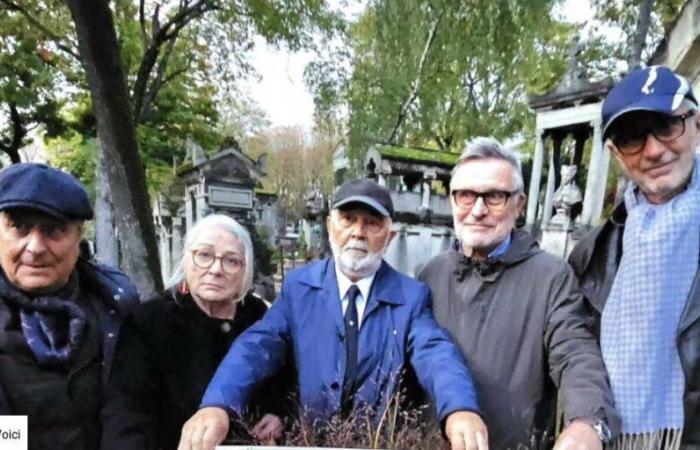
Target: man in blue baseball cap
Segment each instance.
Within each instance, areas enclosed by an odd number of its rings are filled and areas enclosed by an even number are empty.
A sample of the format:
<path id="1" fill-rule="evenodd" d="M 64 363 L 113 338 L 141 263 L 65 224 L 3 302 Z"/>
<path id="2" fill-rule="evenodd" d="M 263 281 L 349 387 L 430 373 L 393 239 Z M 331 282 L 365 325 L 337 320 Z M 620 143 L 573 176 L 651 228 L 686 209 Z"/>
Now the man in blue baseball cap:
<path id="1" fill-rule="evenodd" d="M 700 176 L 696 150 L 700 141 L 700 119 L 697 102 L 687 81 L 667 67 L 653 66 L 630 72 L 609 93 L 603 104 L 602 117 L 604 143 L 631 180 L 622 202 L 603 225 L 593 230 L 573 250 L 569 260 L 580 279 L 580 283 L 596 312 L 602 354 L 609 373 L 617 407 L 623 419 L 620 448 L 650 449 L 667 448 L 700 448 L 700 276 L 698 264 L 700 253 Z"/>
<path id="2" fill-rule="evenodd" d="M 42 164 L 22 163 L 9 166 L 0 172 L 0 415 L 28 415 L 29 449 L 92 450 L 100 447 L 100 413 L 102 384 L 108 372 L 121 319 L 127 310 L 138 303 L 136 290 L 125 275 L 118 271 L 81 259 L 79 247 L 85 222 L 94 216 L 84 188 L 73 176 Z"/>

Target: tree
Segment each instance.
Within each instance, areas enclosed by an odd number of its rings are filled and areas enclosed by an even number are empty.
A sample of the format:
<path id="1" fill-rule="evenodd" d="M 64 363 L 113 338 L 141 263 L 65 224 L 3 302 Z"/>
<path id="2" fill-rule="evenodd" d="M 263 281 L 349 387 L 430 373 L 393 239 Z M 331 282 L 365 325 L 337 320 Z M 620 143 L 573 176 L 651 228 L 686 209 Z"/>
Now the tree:
<path id="1" fill-rule="evenodd" d="M 155 245 L 147 242 L 153 236 L 145 179 L 137 142 L 152 142 L 157 154 L 145 161 L 171 162 L 173 148 L 157 153 L 165 146 L 148 136 L 169 134 L 166 120 L 158 113 L 166 113 L 169 120 L 184 106 L 175 99 L 179 93 L 199 92 L 213 86 L 203 104 L 195 98 L 187 112 L 200 107 L 197 117 L 215 117 L 213 100 L 228 88 L 237 77 L 228 75 L 244 73 L 247 68 L 244 54 L 252 45 L 254 36 L 261 36 L 269 42 L 288 45 L 292 49 L 311 45 L 311 37 L 316 30 L 331 31 L 337 19 L 317 0 L 282 2 L 268 0 L 240 0 L 236 1 L 190 0 L 163 3 L 142 0 L 135 4 L 129 0 L 113 2 L 116 24 L 108 1 L 64 0 L 70 9 L 78 39 L 71 33 L 58 33 L 41 21 L 40 10 L 61 11 L 60 5 L 53 0 L 32 0 L 20 3 L 12 0 L 0 0 L 13 17 L 19 17 L 43 39 L 70 55 L 76 56 L 75 42 L 79 42 L 80 58 L 87 74 L 102 152 L 109 158 L 109 192 L 115 195 L 114 204 L 127 269 L 135 278 L 145 295 L 152 292 L 159 278 Z M 177 80 L 186 79 L 185 74 L 190 74 L 185 89 L 172 89 L 167 102 L 167 88 Z M 216 139 L 220 134 L 211 131 L 215 123 L 201 129 Z M 184 120 L 178 123 L 203 123 Z M 143 265 L 135 265 L 140 256 Z M 103 91 L 108 85 L 111 92 Z"/>
<path id="2" fill-rule="evenodd" d="M 125 266 L 144 297 L 149 298 L 161 289 L 159 260 L 144 172 L 136 141 L 136 132 L 132 117 L 126 80 L 121 60 L 114 23 L 108 1 L 88 0 L 66 0 L 71 12 L 77 33 L 80 53 L 91 93 L 101 148 L 109 164 L 106 169 L 116 214 L 115 219 L 120 232 Z"/>
<path id="3" fill-rule="evenodd" d="M 376 0 L 371 2 L 363 16 L 349 28 L 346 38 L 351 52 L 339 50 L 316 62 L 307 70 L 306 79 L 314 91 L 318 110 L 332 115 L 339 105 L 348 107 L 349 154 L 358 156 L 372 143 L 386 143 L 437 148 L 445 151 L 458 149 L 467 137 L 483 134 L 505 137 L 520 133 L 532 123 L 532 116 L 526 104 L 525 92 L 542 93 L 551 88 L 565 68 L 564 56 L 573 28 L 551 18 L 550 11 L 555 1 L 541 0 L 526 2 L 487 1 L 459 2 L 440 0 L 425 2 L 414 0 Z"/>
<path id="4" fill-rule="evenodd" d="M 65 38 L 66 27 L 56 26 L 54 31 L 48 31 L 40 22 L 54 24 L 63 22 L 68 23 L 67 11 L 63 14 L 50 14 L 56 5 L 51 1 L 46 4 L 47 8 L 37 16 L 33 22 L 28 23 L 24 13 L 35 5 L 35 0 L 27 0 L 21 7 L 7 0 L 0 0 L 0 150 L 6 153 L 13 163 L 20 162 L 19 149 L 27 143 L 28 134 L 42 123 L 49 133 L 56 133 L 62 129 L 58 112 L 62 104 L 69 99 L 70 95 L 62 93 L 60 87 L 73 72 L 75 66 L 71 60 L 62 56 L 72 52 L 57 43 Z"/>
<path id="5" fill-rule="evenodd" d="M 587 40 L 588 49 L 586 57 L 591 73 L 607 76 L 620 72 L 625 72 L 641 66 L 647 61 L 662 39 L 666 28 L 676 18 L 685 0 L 592 0 L 591 3 L 595 13 L 595 19 L 599 26 L 594 26 Z"/>
<path id="6" fill-rule="evenodd" d="M 255 158 L 264 153 L 268 155 L 267 177 L 263 180 L 265 185 L 276 192 L 279 212 L 290 221 L 304 216 L 307 198 L 310 192 L 315 189 L 327 196 L 333 189 L 332 157 L 337 144 L 335 138 L 314 133 L 308 134 L 300 127 L 276 127 L 248 139 L 244 145 L 249 155 Z"/>

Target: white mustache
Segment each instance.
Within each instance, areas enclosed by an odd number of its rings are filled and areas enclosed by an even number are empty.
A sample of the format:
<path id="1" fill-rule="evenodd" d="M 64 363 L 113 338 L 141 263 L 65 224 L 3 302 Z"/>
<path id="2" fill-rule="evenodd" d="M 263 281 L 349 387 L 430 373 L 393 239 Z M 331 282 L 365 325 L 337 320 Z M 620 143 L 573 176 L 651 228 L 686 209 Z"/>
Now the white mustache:
<path id="1" fill-rule="evenodd" d="M 342 250 L 344 251 L 353 250 L 357 250 L 368 251 L 368 245 L 363 241 L 354 241 L 348 243 L 344 246 Z"/>

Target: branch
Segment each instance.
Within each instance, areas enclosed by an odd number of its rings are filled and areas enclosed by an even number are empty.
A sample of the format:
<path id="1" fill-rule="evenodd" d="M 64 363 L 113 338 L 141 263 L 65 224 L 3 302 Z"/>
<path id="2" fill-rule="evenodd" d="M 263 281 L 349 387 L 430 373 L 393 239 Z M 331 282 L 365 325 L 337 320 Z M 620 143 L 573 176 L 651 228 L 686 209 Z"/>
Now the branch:
<path id="1" fill-rule="evenodd" d="M 416 77 L 412 84 L 411 90 L 408 96 L 399 108 L 399 112 L 396 123 L 390 136 L 387 142 L 394 142 L 401 126 L 407 115 L 408 110 L 419 94 L 422 83 L 423 73 L 426 61 L 435 39 L 438 27 L 443 16 L 444 10 L 436 18 L 431 28 L 422 53 L 419 63 Z"/>
<path id="2" fill-rule="evenodd" d="M 157 33 L 152 36 L 150 45 L 146 50 L 142 58 L 132 90 L 132 108 L 135 123 L 137 123 L 144 106 L 147 90 L 150 78 L 164 44 L 170 41 L 174 42 L 182 29 L 191 21 L 209 11 L 219 8 L 212 0 L 200 0 L 188 7 L 186 2 L 181 2 L 181 4 L 186 6 L 178 11 L 167 23 L 157 30 Z"/>
<path id="3" fill-rule="evenodd" d="M 78 61 L 80 61 L 80 55 L 73 50 L 62 43 L 62 38 L 50 30 L 29 13 L 26 9 L 16 4 L 10 0 L 0 0 L 0 4 L 4 4 L 9 9 L 18 12 L 28 20 L 30 24 L 37 28 L 51 40 L 55 43 L 58 48 L 70 55 Z"/>
<path id="4" fill-rule="evenodd" d="M 12 132 L 12 137 L 7 145 L 0 139 L 0 149 L 10 157 L 12 163 L 20 163 L 19 148 L 21 147 L 22 141 L 27 134 L 27 131 L 23 123 L 15 102 L 9 103 L 10 113 L 10 117 Z"/>
<path id="5" fill-rule="evenodd" d="M 652 8 L 654 0 L 643 0 L 640 5 L 639 14 L 636 29 L 633 38 L 633 42 L 628 61 L 629 70 L 633 70 L 640 67 L 641 57 L 642 51 L 645 46 L 645 43 L 649 28 Z"/>
<path id="6" fill-rule="evenodd" d="M 167 77 L 164 76 L 167 68 L 170 57 L 174 48 L 175 40 L 168 41 L 168 43 L 163 56 L 158 63 L 158 67 L 156 70 L 156 75 L 150 85 L 145 95 L 141 110 L 139 111 L 137 119 L 139 119 L 136 123 L 140 122 L 140 119 L 147 115 L 154 100 L 163 85 L 189 69 L 193 57 L 190 57 L 187 64 L 182 68 L 173 72 Z"/>
<path id="7" fill-rule="evenodd" d="M 142 37 L 144 48 L 148 47 L 150 43 L 149 41 L 149 37 L 146 31 L 145 18 L 145 0 L 140 0 L 139 7 L 139 21 Z"/>

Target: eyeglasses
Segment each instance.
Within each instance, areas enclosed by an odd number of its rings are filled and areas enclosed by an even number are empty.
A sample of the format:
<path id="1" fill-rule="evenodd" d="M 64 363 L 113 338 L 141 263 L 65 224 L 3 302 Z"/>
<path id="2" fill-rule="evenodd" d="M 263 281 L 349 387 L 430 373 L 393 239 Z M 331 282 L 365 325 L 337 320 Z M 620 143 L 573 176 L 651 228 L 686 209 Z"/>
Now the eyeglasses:
<path id="1" fill-rule="evenodd" d="M 683 135 L 685 131 L 685 120 L 696 115 L 696 111 L 690 110 L 685 113 L 678 115 L 672 115 L 654 114 L 652 118 L 648 119 L 646 123 L 633 121 L 627 122 L 630 126 L 625 126 L 615 131 L 611 131 L 610 138 L 620 154 L 628 156 L 639 153 L 643 148 L 650 133 L 660 142 L 668 144 Z"/>
<path id="2" fill-rule="evenodd" d="M 468 189 L 456 189 L 452 191 L 452 195 L 457 206 L 464 208 L 470 208 L 474 206 L 478 198 L 482 198 L 488 208 L 495 211 L 504 209 L 509 200 L 517 191 L 511 191 L 494 190 L 483 192 L 479 192 Z"/>
<path id="3" fill-rule="evenodd" d="M 198 267 L 204 269 L 208 269 L 214 264 L 215 260 L 220 259 L 222 270 L 229 274 L 235 274 L 241 271 L 245 264 L 243 260 L 239 258 L 236 254 L 229 252 L 216 256 L 214 251 L 203 249 L 192 250 L 193 263 Z"/>

